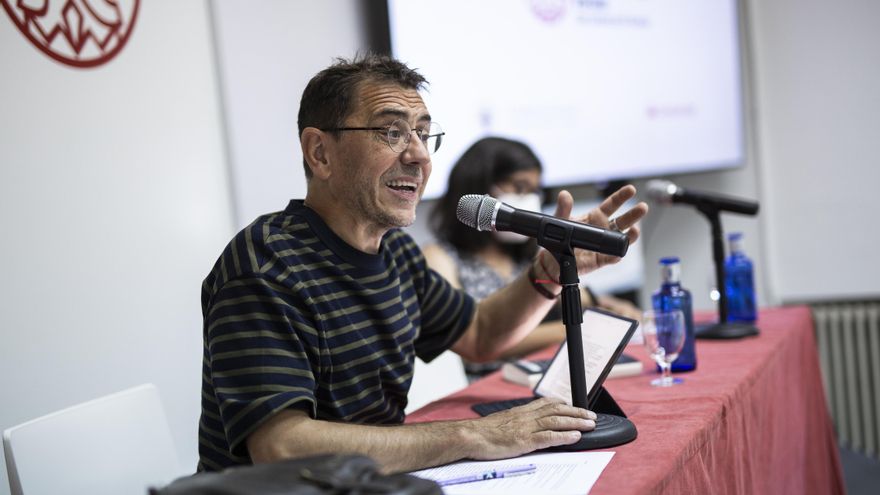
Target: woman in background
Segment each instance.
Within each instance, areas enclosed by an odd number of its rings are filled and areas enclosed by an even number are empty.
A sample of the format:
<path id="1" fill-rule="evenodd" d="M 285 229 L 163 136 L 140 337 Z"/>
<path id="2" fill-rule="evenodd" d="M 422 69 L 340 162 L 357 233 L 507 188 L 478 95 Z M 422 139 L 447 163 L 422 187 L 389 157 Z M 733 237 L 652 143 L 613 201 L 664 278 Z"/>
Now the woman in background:
<path id="1" fill-rule="evenodd" d="M 542 165 L 532 150 L 523 143 L 503 138 L 489 137 L 478 141 L 466 151 L 452 169 L 446 193 L 435 205 L 431 213 L 430 223 L 439 243 L 426 246 L 423 250 L 429 266 L 442 275 L 454 286 L 460 288 L 479 300 L 506 285 L 528 268 L 538 251 L 536 240 L 512 232 L 500 231 L 488 234 L 471 228 L 458 221 L 455 213 L 460 196 L 467 194 L 488 194 L 513 207 L 533 211 L 541 211 L 542 199 L 541 185 Z M 503 360 L 513 359 L 564 341 L 565 331 L 558 303 L 538 327 L 520 342 L 502 355 Z M 595 306 L 636 319 L 640 319 L 640 311 L 627 301 L 610 297 L 595 298 L 588 289 L 581 289 L 582 305 Z M 469 379 L 475 379 L 500 367 L 501 362 L 487 363 L 464 363 Z"/>

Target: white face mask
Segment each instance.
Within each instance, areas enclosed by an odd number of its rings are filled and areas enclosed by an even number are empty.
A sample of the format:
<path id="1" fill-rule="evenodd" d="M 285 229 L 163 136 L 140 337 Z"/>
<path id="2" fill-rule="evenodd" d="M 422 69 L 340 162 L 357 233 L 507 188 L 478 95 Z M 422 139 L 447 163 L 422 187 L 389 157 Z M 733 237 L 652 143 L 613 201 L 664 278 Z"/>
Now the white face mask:
<path id="1" fill-rule="evenodd" d="M 541 196 L 537 193 L 516 194 L 514 193 L 503 193 L 498 195 L 496 199 L 512 207 L 519 209 L 535 212 L 541 212 Z M 531 238 L 509 231 L 493 231 L 496 240 L 505 244 L 521 244 L 526 242 Z"/>

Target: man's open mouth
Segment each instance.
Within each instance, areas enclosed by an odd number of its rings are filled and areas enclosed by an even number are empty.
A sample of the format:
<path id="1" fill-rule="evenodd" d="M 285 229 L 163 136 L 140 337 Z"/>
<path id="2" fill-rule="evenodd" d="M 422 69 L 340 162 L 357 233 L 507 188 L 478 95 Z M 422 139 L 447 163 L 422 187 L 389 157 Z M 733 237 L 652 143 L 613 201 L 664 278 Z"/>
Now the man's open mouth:
<path id="1" fill-rule="evenodd" d="M 386 183 L 386 186 L 398 191 L 415 192 L 417 189 L 417 184 L 409 181 L 394 180 Z"/>

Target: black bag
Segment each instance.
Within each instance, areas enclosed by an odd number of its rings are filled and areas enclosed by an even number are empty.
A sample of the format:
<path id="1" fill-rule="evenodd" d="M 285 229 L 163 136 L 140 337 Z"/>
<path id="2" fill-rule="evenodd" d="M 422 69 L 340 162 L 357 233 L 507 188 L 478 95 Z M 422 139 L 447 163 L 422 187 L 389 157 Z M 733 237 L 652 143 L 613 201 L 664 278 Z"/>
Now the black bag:
<path id="1" fill-rule="evenodd" d="M 434 482 L 406 474 L 383 475 L 379 473 L 375 461 L 367 457 L 358 455 L 324 455 L 255 465 L 230 468 L 220 472 L 202 473 L 176 480 L 166 487 L 159 489 L 150 489 L 150 495 L 345 495 L 442 495 L 442 489 Z"/>

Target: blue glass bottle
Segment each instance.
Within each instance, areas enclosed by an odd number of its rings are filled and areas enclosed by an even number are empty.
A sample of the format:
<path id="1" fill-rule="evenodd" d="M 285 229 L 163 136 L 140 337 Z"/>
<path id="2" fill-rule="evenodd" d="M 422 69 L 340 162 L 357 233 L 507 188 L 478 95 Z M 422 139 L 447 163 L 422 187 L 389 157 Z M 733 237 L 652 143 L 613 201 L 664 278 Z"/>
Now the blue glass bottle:
<path id="1" fill-rule="evenodd" d="M 729 321 L 754 322 L 757 317 L 757 308 L 754 288 L 753 267 L 751 260 L 744 253 L 741 233 L 730 233 L 728 237 L 729 247 L 729 255 L 725 261 L 725 287 L 727 298 Z"/>
<path id="2" fill-rule="evenodd" d="M 672 364 L 672 371 L 677 372 L 695 370 L 696 364 L 694 325 L 692 307 L 692 298 L 690 292 L 681 286 L 680 280 L 681 276 L 680 261 L 678 257 L 667 257 L 660 260 L 662 284 L 659 290 L 652 295 L 652 303 L 654 311 L 667 311 L 677 309 L 682 310 L 685 319 L 686 333 L 684 345 L 678 357 Z"/>

